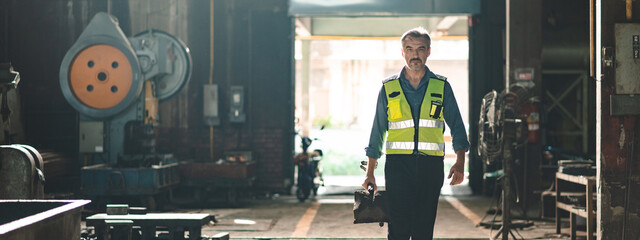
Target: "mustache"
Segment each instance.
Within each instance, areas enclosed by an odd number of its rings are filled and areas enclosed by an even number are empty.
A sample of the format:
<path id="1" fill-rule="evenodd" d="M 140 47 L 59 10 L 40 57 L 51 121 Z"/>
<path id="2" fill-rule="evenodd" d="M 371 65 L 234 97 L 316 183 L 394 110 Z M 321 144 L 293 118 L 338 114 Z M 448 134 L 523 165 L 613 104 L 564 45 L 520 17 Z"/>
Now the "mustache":
<path id="1" fill-rule="evenodd" d="M 421 62 L 421 59 L 419 58 L 413 58 L 409 61 L 413 61 L 416 60 Z"/>

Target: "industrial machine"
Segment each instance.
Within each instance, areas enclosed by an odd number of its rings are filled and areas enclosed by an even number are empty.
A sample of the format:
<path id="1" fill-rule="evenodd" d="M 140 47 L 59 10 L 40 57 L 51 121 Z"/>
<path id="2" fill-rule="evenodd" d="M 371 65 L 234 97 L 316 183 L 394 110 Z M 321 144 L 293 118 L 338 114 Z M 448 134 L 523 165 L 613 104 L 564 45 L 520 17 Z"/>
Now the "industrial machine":
<path id="1" fill-rule="evenodd" d="M 44 183 L 45 183 L 43 158 L 37 150 L 29 145 L 17 144 L 0 145 L 0 180 L 3 184 L 0 187 L 0 199 L 40 199 L 44 198 Z"/>
<path id="2" fill-rule="evenodd" d="M 80 161 L 85 164 L 81 171 L 82 193 L 96 200 L 120 197 L 138 197 L 151 210 L 157 207 L 157 200 L 179 183 L 178 163 L 171 154 L 157 152 L 155 146 L 155 130 L 158 125 L 158 101 L 169 99 L 177 94 L 190 79 L 191 67 L 191 56 L 185 44 L 174 36 L 164 32 L 153 30 L 147 30 L 127 39 L 120 29 L 116 18 L 106 13 L 98 13 L 67 52 L 60 66 L 60 84 L 63 95 L 73 108 L 79 112 L 79 143 Z"/>
<path id="3" fill-rule="evenodd" d="M 1 97 L 0 110 L 0 180 L 0 199 L 35 199 L 44 197 L 44 167 L 43 158 L 37 150 L 29 145 L 15 144 L 24 140 L 20 110 L 20 99 L 18 89 L 18 85 L 21 79 L 19 72 L 15 71 L 10 62 L 0 62 L 0 93 Z"/>
<path id="4" fill-rule="evenodd" d="M 15 71 L 11 63 L 9 62 L 0 62 L 0 93 L 1 97 L 0 108 L 0 144 L 10 144 L 18 142 L 24 142 L 24 130 L 22 125 L 20 96 L 18 86 L 21 78 L 19 72 Z"/>

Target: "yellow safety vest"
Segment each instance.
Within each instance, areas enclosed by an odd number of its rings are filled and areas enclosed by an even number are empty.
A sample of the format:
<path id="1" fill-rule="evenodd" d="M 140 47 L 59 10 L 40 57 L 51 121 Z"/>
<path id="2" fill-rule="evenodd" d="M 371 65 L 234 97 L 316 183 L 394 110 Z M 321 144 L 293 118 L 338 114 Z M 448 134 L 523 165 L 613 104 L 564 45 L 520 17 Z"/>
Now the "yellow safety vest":
<path id="1" fill-rule="evenodd" d="M 411 108 L 402 90 L 399 79 L 395 78 L 385 82 L 384 85 L 387 97 L 388 133 L 386 144 L 386 154 L 411 154 L 416 150 L 425 154 L 433 156 L 444 156 L 444 139 L 443 96 L 445 80 L 436 78 L 431 78 L 428 83 L 427 90 L 421 105 L 418 126 L 416 126 L 412 115 Z M 418 139 L 414 138 L 417 133 Z"/>

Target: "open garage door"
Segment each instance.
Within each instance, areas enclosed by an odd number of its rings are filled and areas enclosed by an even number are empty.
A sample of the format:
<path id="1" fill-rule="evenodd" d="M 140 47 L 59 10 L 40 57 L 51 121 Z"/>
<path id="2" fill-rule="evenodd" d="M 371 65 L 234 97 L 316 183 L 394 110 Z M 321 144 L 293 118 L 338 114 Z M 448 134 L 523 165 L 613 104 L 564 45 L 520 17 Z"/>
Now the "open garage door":
<path id="1" fill-rule="evenodd" d="M 296 104 L 296 118 L 300 135 L 318 139 L 310 148 L 321 148 L 325 153 L 324 166 L 326 175 L 335 174 L 337 183 L 359 186 L 363 174 L 357 167 L 359 161 L 366 159 L 363 149 L 368 143 L 377 95 L 383 78 L 400 70 L 404 65 L 400 50 L 399 38 L 406 30 L 419 26 L 425 27 L 431 34 L 434 51 L 427 62 L 431 70 L 450 78 L 466 126 L 469 131 L 468 84 L 468 16 L 480 12 L 480 1 L 305 1 L 291 0 L 289 14 L 295 18 L 296 34 Z M 447 152 L 451 161 L 446 168 L 446 172 L 455 161 L 450 136 L 447 140 Z M 300 152 L 300 139 L 296 138 L 296 152 Z M 451 188 L 443 188 L 443 194 L 453 193 Z M 462 192 L 471 193 L 467 185 Z M 384 156 L 381 160 L 382 167 L 384 163 Z M 381 169 L 375 172 L 383 174 Z"/>

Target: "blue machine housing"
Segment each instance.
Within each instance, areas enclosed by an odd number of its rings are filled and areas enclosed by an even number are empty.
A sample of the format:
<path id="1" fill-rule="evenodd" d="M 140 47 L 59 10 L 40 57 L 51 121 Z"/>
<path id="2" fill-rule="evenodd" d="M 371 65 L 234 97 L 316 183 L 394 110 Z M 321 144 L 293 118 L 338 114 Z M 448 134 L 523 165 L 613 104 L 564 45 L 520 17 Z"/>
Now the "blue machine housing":
<path id="1" fill-rule="evenodd" d="M 132 168 L 117 168 L 111 167 L 105 164 L 101 164 L 84 167 L 81 172 L 82 186 L 82 193 L 91 196 L 119 196 L 142 195 L 155 195 L 171 189 L 180 182 L 178 167 L 178 163 L 174 162 L 166 165 L 154 165 L 150 167 Z"/>

